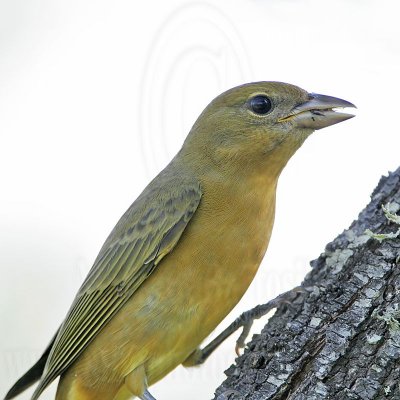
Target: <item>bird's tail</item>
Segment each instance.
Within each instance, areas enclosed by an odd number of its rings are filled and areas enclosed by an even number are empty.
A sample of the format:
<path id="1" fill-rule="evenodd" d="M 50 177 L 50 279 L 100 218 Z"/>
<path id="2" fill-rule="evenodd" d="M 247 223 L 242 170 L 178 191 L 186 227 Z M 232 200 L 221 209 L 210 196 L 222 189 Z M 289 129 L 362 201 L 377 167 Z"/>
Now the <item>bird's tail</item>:
<path id="1" fill-rule="evenodd" d="M 44 370 L 48 356 L 53 345 L 55 338 L 55 336 L 40 358 L 19 380 L 15 383 L 5 396 L 4 400 L 8 400 L 14 398 L 36 382 L 40 379 Z"/>

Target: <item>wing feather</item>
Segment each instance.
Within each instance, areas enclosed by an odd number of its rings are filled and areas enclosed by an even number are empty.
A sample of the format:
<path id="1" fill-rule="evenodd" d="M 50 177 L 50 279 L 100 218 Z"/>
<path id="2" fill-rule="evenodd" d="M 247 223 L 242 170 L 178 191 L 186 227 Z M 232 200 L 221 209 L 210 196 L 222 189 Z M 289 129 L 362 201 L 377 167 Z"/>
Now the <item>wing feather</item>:
<path id="1" fill-rule="evenodd" d="M 110 319 L 126 302 L 152 272 L 163 257 L 175 247 L 185 228 L 197 209 L 201 198 L 201 189 L 197 182 L 180 182 L 180 192 L 173 191 L 173 182 L 169 182 L 163 189 L 151 184 L 124 214 L 104 244 L 93 266 L 78 293 L 59 331 L 52 348 L 41 380 L 32 398 L 37 399 L 48 384 L 69 367 Z"/>

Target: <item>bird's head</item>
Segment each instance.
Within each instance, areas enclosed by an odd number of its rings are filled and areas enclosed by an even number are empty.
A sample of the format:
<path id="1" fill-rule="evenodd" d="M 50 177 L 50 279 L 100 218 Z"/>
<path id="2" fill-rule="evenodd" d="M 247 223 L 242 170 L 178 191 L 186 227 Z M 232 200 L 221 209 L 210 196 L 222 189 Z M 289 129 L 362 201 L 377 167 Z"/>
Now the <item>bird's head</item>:
<path id="1" fill-rule="evenodd" d="M 200 156 L 204 156 L 212 159 L 214 163 L 224 168 L 242 169 L 247 167 L 253 170 L 259 166 L 273 170 L 279 173 L 292 155 L 312 132 L 348 119 L 355 116 L 332 110 L 338 108 L 355 107 L 352 103 L 338 98 L 310 93 L 296 86 L 279 82 L 255 82 L 236 87 L 221 94 L 208 105 L 196 121 L 182 148 L 193 156 L 196 151 Z"/>

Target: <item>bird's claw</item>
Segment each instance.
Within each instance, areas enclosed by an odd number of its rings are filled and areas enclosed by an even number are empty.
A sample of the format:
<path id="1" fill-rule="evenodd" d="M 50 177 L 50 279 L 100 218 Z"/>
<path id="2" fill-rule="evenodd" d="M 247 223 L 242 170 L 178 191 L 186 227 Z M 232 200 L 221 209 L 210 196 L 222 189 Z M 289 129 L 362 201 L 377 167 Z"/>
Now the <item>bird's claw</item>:
<path id="1" fill-rule="evenodd" d="M 281 294 L 274 299 L 265 304 L 256 306 L 256 307 L 241 314 L 241 316 L 235 321 L 238 327 L 244 327 L 239 337 L 236 342 L 235 351 L 238 356 L 240 355 L 240 349 L 245 348 L 245 342 L 250 332 L 250 330 L 255 319 L 261 318 L 263 316 L 273 309 L 283 304 L 287 305 L 290 308 L 293 304 L 293 297 L 295 298 L 299 294 L 307 294 L 313 291 L 313 288 L 298 286 L 288 291 Z"/>
<path id="2" fill-rule="evenodd" d="M 243 328 L 241 333 L 239 337 L 236 342 L 235 351 L 238 357 L 240 354 L 240 349 L 244 348 L 246 340 L 249 334 L 255 318 L 247 317 L 245 312 L 242 316 L 246 319 L 243 325 Z"/>

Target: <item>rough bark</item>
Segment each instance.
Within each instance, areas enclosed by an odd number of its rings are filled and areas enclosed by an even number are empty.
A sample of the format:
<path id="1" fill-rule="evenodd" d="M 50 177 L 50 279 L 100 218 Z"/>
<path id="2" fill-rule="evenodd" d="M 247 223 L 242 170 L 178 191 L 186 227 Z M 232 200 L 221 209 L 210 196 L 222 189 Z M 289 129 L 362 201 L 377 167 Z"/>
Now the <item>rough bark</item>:
<path id="1" fill-rule="evenodd" d="M 328 245 L 322 255 L 311 263 L 312 269 L 305 278 L 301 286 L 313 288 L 308 294 L 300 294 L 291 306 L 281 305 L 259 335 L 255 335 L 242 354 L 226 372 L 227 378 L 216 391 L 215 399 L 288 400 L 357 399 L 400 399 L 400 238 L 387 238 L 380 241 L 364 232 L 368 229 L 375 233 L 396 233 L 400 226 L 385 215 L 382 205 L 387 205 L 393 214 L 400 209 L 400 169 L 381 179 L 371 197 L 371 201 L 349 228 Z"/>

